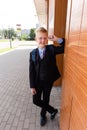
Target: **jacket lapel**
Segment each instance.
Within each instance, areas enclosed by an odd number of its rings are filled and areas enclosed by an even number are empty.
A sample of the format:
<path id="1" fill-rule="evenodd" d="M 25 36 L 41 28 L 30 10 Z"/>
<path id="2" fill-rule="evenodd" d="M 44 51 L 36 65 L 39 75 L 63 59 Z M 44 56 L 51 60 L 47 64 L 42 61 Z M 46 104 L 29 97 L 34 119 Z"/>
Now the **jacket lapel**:
<path id="1" fill-rule="evenodd" d="M 35 56 L 36 62 L 35 63 L 36 75 L 36 81 L 38 82 L 39 71 L 40 63 L 39 65 L 40 61 L 39 63 L 40 59 L 38 48 L 36 50 Z"/>
<path id="2" fill-rule="evenodd" d="M 49 51 L 47 46 L 46 45 L 45 56 L 46 61 L 50 60 L 49 59 Z"/>
<path id="3" fill-rule="evenodd" d="M 39 52 L 37 47 L 36 51 L 36 55 L 35 53 L 36 59 L 36 61 L 39 62 L 40 57 L 39 56 Z"/>

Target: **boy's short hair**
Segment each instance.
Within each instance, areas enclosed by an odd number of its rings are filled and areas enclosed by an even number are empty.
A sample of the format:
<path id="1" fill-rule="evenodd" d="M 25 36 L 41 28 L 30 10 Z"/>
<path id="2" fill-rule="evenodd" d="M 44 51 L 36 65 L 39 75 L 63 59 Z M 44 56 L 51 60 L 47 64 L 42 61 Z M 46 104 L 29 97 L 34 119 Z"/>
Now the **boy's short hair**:
<path id="1" fill-rule="evenodd" d="M 35 34 L 39 33 L 37 32 L 47 33 L 48 34 L 47 30 L 43 27 L 40 27 L 35 30 Z"/>

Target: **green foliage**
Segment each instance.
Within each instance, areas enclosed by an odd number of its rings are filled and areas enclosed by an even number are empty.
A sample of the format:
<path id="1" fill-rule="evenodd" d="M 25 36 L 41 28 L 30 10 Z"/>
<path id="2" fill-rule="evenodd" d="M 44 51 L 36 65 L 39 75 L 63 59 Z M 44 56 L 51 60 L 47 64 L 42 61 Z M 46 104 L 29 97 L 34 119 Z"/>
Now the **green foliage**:
<path id="1" fill-rule="evenodd" d="M 10 39 L 15 40 L 13 39 L 18 38 L 20 40 L 34 40 L 35 38 L 35 29 L 34 28 L 30 29 L 30 34 L 22 34 L 21 36 L 21 34 L 18 36 L 16 31 L 12 28 L 8 28 L 10 29 L 6 29 L 0 30 L 0 39 Z"/>
<path id="2" fill-rule="evenodd" d="M 0 53 L 3 53 L 14 49 L 16 48 L 2 48 L 4 49 L 0 49 Z"/>
<path id="3" fill-rule="evenodd" d="M 0 37 L 2 34 L 2 30 L 0 30 Z"/>
<path id="4" fill-rule="evenodd" d="M 3 35 L 5 39 L 8 38 L 8 30 L 6 29 L 3 30 Z"/>
<path id="5" fill-rule="evenodd" d="M 16 37 L 19 38 L 17 39 L 21 41 L 22 40 L 21 36 Z"/>
<path id="6" fill-rule="evenodd" d="M 29 34 L 22 34 L 22 37 L 21 35 L 20 40 L 29 40 L 28 35 Z"/>
<path id="7" fill-rule="evenodd" d="M 13 37 L 16 37 L 16 31 L 15 33 L 14 28 L 13 30 L 12 28 L 8 30 L 8 37 L 9 39 L 13 39 Z"/>
<path id="8" fill-rule="evenodd" d="M 35 38 L 35 29 L 34 28 L 30 30 L 29 38 L 30 37 L 29 39 L 32 40 L 36 39 Z"/>
<path id="9" fill-rule="evenodd" d="M 26 41 L 30 40 L 34 40 L 35 38 L 35 29 L 31 29 L 30 32 L 30 34 L 23 34 L 17 38 L 20 40 L 26 40 Z"/>
<path id="10" fill-rule="evenodd" d="M 2 39 L 2 30 L 0 30 L 0 39 Z"/>
<path id="11" fill-rule="evenodd" d="M 15 39 L 17 35 L 13 28 L 9 29 L 4 29 L 0 31 L 0 36 L 1 34 L 3 38 L 8 39 L 12 39 L 13 41 L 14 37 Z"/>

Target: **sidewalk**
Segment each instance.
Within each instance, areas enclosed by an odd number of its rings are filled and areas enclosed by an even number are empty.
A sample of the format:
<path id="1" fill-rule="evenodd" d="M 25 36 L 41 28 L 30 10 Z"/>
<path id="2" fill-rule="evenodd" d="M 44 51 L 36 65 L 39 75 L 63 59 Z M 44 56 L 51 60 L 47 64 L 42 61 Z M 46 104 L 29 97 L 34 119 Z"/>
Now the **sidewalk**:
<path id="1" fill-rule="evenodd" d="M 50 120 L 50 116 L 48 112 L 47 114 L 47 124 L 43 127 L 40 126 L 39 121 L 40 120 L 39 116 L 40 108 L 32 104 L 32 98 L 30 92 L 28 75 L 29 57 L 29 49 L 23 49 L 18 48 L 20 49 L 15 49 L 15 50 L 0 56 L 0 130 L 59 130 L 59 122 L 58 124 L 59 117 L 59 113 L 53 121 Z M 51 95 L 51 104 L 59 109 L 60 107 L 60 99 L 61 89 L 59 88 L 53 88 Z"/>

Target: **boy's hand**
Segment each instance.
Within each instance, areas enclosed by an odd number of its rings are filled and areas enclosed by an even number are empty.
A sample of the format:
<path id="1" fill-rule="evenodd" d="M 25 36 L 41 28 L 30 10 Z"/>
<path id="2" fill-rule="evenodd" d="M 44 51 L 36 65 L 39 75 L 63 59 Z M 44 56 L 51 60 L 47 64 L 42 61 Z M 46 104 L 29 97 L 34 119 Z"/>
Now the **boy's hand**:
<path id="1" fill-rule="evenodd" d="M 57 37 L 54 35 L 50 35 L 49 34 L 48 39 L 52 41 L 56 41 L 57 42 L 58 41 L 58 37 Z"/>
<path id="2" fill-rule="evenodd" d="M 31 94 L 34 95 L 36 94 L 36 89 L 35 88 L 31 88 Z"/>

